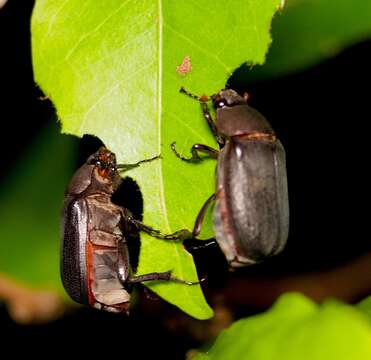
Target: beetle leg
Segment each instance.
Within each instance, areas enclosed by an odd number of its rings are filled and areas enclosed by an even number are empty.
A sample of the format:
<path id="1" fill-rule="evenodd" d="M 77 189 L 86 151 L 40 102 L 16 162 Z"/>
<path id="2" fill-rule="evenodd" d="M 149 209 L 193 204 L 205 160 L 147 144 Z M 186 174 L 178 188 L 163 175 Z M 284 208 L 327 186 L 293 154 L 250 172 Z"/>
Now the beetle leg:
<path id="1" fill-rule="evenodd" d="M 200 210 L 196 218 L 194 226 L 192 233 L 193 237 L 195 238 L 200 234 L 202 225 L 203 222 L 207 211 L 212 202 L 215 201 L 216 197 L 216 194 L 214 193 L 208 198 Z"/>
<path id="2" fill-rule="evenodd" d="M 184 241 L 184 240 L 192 238 L 192 236 L 191 232 L 186 229 L 182 229 L 170 234 L 165 234 L 147 225 L 146 225 L 139 221 L 134 219 L 130 219 L 130 220 L 137 228 L 139 230 L 143 231 L 148 234 L 156 238 L 162 239 L 165 240 L 173 240 Z"/>
<path id="3" fill-rule="evenodd" d="M 205 119 L 219 146 L 221 149 L 225 144 L 225 140 L 219 133 L 216 127 L 215 122 L 212 117 L 206 102 L 211 98 L 207 96 L 197 96 L 189 92 L 183 87 L 181 87 L 180 92 L 200 102 L 203 114 Z M 210 97 L 212 98 L 214 95 Z"/>
<path id="4" fill-rule="evenodd" d="M 124 287 L 127 284 L 141 283 L 140 282 L 156 280 L 169 281 L 181 283 L 189 285 L 193 285 L 198 284 L 206 279 L 204 278 L 199 281 L 195 282 L 186 281 L 173 276 L 172 275 L 172 271 L 160 272 L 156 272 L 140 275 L 130 275 L 131 270 L 130 265 L 128 249 L 126 243 L 125 239 L 126 238 L 122 237 L 118 244 L 118 251 L 117 272 L 118 278 Z"/>
<path id="5" fill-rule="evenodd" d="M 206 248 L 217 245 L 215 239 L 210 239 L 204 240 L 196 239 L 191 232 L 186 229 L 182 229 L 173 233 L 169 234 L 164 234 L 159 231 L 148 226 L 136 220 L 134 222 L 138 229 L 143 231 L 152 236 L 163 240 L 178 241 L 182 242 L 189 239 L 189 243 L 185 245 L 187 249 L 191 250 L 197 250 Z"/>
<path id="6" fill-rule="evenodd" d="M 171 143 L 171 148 L 177 157 L 184 161 L 195 163 L 199 162 L 203 160 L 204 159 L 200 157 L 199 152 L 205 153 L 211 157 L 216 159 L 218 156 L 218 151 L 206 145 L 198 144 L 194 144 L 191 148 L 191 152 L 192 156 L 190 158 L 186 158 L 180 155 L 178 151 L 176 150 L 175 146 L 176 142 Z"/>
<path id="7" fill-rule="evenodd" d="M 161 155 L 158 155 L 149 159 L 145 159 L 140 161 L 136 163 L 130 164 L 118 164 L 116 167 L 116 168 L 121 170 L 122 171 L 126 171 L 134 168 L 140 166 L 140 164 L 147 162 L 149 162 L 157 159 L 161 157 Z"/>
<path id="8" fill-rule="evenodd" d="M 122 219 L 124 224 L 130 224 L 134 226 L 136 230 L 144 232 L 156 238 L 167 240 L 175 240 L 182 241 L 192 238 L 191 232 L 185 229 L 182 229 L 170 234 L 165 234 L 160 231 L 142 223 L 142 222 L 134 218 L 130 211 L 125 208 L 121 208 L 121 213 Z"/>
<path id="9" fill-rule="evenodd" d="M 206 102 L 200 100 L 201 107 L 204 117 L 207 122 L 208 125 L 220 148 L 221 148 L 225 145 L 225 141 L 218 131 L 215 124 L 215 121 L 213 120 Z"/>
<path id="10" fill-rule="evenodd" d="M 216 246 L 217 246 L 216 240 L 213 238 L 211 239 L 204 240 L 196 239 L 190 239 L 185 241 L 184 245 L 186 249 L 192 251 L 197 250 L 210 248 Z"/>
<path id="11" fill-rule="evenodd" d="M 190 250 L 196 250 L 208 248 L 217 245 L 216 240 L 212 238 L 213 239 L 201 240 L 196 238 L 200 234 L 202 225 L 203 222 L 208 209 L 213 201 L 217 198 L 215 193 L 208 198 L 200 210 L 196 218 L 194 226 L 192 233 L 193 237 L 187 241 L 187 244 L 183 244 Z"/>
<path id="12" fill-rule="evenodd" d="M 155 272 L 141 275 L 131 276 L 131 277 L 127 279 L 127 283 L 140 283 L 146 281 L 160 280 L 165 281 L 169 281 L 190 285 L 196 285 L 201 283 L 204 279 L 204 278 L 199 281 L 193 282 L 183 280 L 178 278 L 171 275 L 173 271 L 167 271 L 165 272 Z"/>
<path id="13" fill-rule="evenodd" d="M 141 230 L 154 237 L 164 240 L 176 240 L 181 241 L 190 240 L 191 243 L 186 246 L 191 250 L 195 250 L 217 245 L 215 239 L 200 240 L 200 239 L 195 238 L 200 234 L 202 225 L 207 211 L 212 202 L 215 201 L 216 195 L 215 193 L 208 198 L 197 215 L 192 233 L 186 229 L 182 229 L 170 234 L 164 234 L 157 230 L 137 220 L 132 217 L 127 217 L 128 220 L 136 226 L 138 230 Z"/>
<path id="14" fill-rule="evenodd" d="M 118 250 L 117 265 L 117 272 L 118 278 L 123 285 L 126 283 L 128 278 L 130 278 L 130 274 L 131 270 L 130 263 L 128 247 L 127 248 L 126 240 L 123 236 L 118 243 L 117 250 Z"/>

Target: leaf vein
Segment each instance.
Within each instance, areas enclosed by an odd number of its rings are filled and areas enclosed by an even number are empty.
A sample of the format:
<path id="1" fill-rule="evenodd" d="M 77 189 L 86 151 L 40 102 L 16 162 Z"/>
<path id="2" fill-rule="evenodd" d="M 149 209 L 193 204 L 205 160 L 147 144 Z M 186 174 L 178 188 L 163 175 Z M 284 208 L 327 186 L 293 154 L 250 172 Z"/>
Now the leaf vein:
<path id="1" fill-rule="evenodd" d="M 120 80 L 113 86 L 108 90 L 103 93 L 97 100 L 86 112 L 81 122 L 81 124 L 79 130 L 79 134 L 83 134 L 83 129 L 85 125 L 86 119 L 87 121 L 88 116 L 99 103 L 108 96 L 123 83 L 126 82 L 144 70 L 152 66 L 152 63 L 150 63 L 143 67 L 142 67 L 134 72 L 128 77 L 124 79 Z"/>
<path id="2" fill-rule="evenodd" d="M 103 26 L 107 23 L 109 19 L 110 19 L 121 11 L 124 6 L 128 4 L 127 3 L 131 1 L 132 0 L 127 0 L 120 4 L 120 5 L 116 10 L 111 13 L 104 19 L 93 29 L 87 33 L 83 34 L 73 47 L 68 52 L 63 60 L 66 61 L 68 60 L 81 44 L 82 42 L 90 36 L 94 34 Z"/>

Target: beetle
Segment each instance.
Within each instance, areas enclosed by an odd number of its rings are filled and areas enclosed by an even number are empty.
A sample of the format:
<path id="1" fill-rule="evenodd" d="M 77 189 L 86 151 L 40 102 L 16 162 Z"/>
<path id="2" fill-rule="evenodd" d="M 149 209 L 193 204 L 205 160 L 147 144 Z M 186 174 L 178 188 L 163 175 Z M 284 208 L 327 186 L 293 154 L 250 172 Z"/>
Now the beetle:
<path id="1" fill-rule="evenodd" d="M 161 239 L 172 239 L 182 237 L 182 231 L 166 235 L 134 219 L 129 210 L 113 203 L 110 199 L 120 185 L 122 180 L 119 174 L 119 170 L 129 170 L 141 164 L 158 158 L 147 159 L 134 164 L 117 164 L 115 154 L 102 146 L 98 151 L 89 157 L 86 162 L 75 173 L 66 189 L 62 213 L 61 230 L 61 251 L 60 272 L 63 285 L 70 297 L 77 302 L 112 312 L 128 313 L 130 302 L 130 292 L 132 284 L 153 280 L 173 281 L 192 285 L 200 282 L 188 282 L 172 276 L 171 271 L 151 273 L 137 276 L 132 273 L 127 242 L 127 236 L 132 233 L 141 230 Z"/>
<path id="2" fill-rule="evenodd" d="M 231 89 L 224 89 L 210 97 L 204 96 L 198 97 L 181 88 L 181 92 L 200 102 L 203 115 L 219 146 L 219 150 L 202 144 L 194 144 L 191 148 L 191 157 L 182 157 L 175 148 L 175 141 L 170 146 L 178 158 L 191 163 L 197 163 L 203 160 L 202 153 L 217 160 L 216 175 L 216 191 L 207 200 L 201 209 L 196 219 L 192 234 L 196 238 L 200 233 L 203 220 L 209 206 L 215 202 L 213 213 L 213 226 L 217 243 L 225 255 L 230 267 L 235 268 L 250 265 L 277 254 L 283 249 L 287 241 L 289 226 L 289 210 L 285 150 L 265 117 L 247 103 L 248 94 L 241 96 L 235 91 Z M 216 119 L 214 122 L 207 103 L 210 99 L 216 112 Z"/>

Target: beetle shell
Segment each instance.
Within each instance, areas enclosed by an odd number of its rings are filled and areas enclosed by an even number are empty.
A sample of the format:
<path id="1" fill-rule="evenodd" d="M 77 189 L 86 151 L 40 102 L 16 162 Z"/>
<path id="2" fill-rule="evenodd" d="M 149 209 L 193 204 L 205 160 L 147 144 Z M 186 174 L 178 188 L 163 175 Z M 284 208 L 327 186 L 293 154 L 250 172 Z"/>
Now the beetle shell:
<path id="1" fill-rule="evenodd" d="M 122 180 L 117 171 L 112 171 L 107 177 L 103 177 L 99 175 L 97 168 L 93 165 L 84 164 L 76 171 L 71 180 L 66 190 L 66 195 L 79 195 L 83 194 L 86 196 L 99 192 L 107 194 L 113 194 L 116 189 L 118 188 L 122 181 Z"/>
<path id="2" fill-rule="evenodd" d="M 216 203 L 213 214 L 214 229 L 217 241 L 229 263 L 233 267 L 245 266 L 260 261 L 265 258 L 279 253 L 285 245 L 288 234 L 289 214 L 285 154 L 284 148 L 276 138 L 256 139 L 234 136 L 227 143 L 219 153 L 217 169 L 217 194 Z"/>
<path id="3" fill-rule="evenodd" d="M 65 204 L 62 228 L 62 246 L 61 275 L 63 284 L 70 297 L 79 303 L 86 304 L 112 312 L 120 312 L 128 310 L 130 295 L 123 287 L 117 276 L 119 250 L 118 243 L 124 240 L 119 225 L 121 218 L 119 207 L 107 201 L 107 197 L 100 195 L 92 195 L 85 198 L 77 198 L 68 199 Z M 127 266 L 124 278 L 128 276 L 129 270 Z"/>
<path id="4" fill-rule="evenodd" d="M 111 202 L 112 193 L 116 190 L 121 181 L 116 168 L 115 155 L 103 148 L 88 158 L 88 162 L 78 169 L 67 188 L 62 214 L 61 233 L 61 274 L 62 282 L 68 294 L 77 302 L 113 312 L 128 312 L 130 294 L 121 284 L 129 277 L 130 265 L 128 251 L 123 233 L 129 229 L 122 216 L 123 209 Z M 98 161 L 100 165 L 96 166 L 90 163 L 92 160 Z M 120 279 L 117 277 L 120 272 Z"/>
<path id="5" fill-rule="evenodd" d="M 86 249 L 88 214 L 85 200 L 76 200 L 69 196 L 65 201 L 62 213 L 61 241 L 61 275 L 63 284 L 71 298 L 77 302 L 84 304 L 88 304 L 87 279 Z"/>

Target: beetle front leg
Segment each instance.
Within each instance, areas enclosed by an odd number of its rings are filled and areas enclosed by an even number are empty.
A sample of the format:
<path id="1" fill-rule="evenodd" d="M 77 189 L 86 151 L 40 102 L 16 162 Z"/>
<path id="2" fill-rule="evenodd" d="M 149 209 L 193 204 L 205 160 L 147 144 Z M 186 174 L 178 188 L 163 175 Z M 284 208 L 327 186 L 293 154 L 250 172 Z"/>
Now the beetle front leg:
<path id="1" fill-rule="evenodd" d="M 145 159 L 137 162 L 138 163 L 128 164 L 118 164 L 116 167 L 116 168 L 121 170 L 122 171 L 126 171 L 137 167 L 141 165 L 140 164 L 147 162 L 149 162 L 160 158 L 162 156 L 158 155 L 149 159 Z"/>
<path id="2" fill-rule="evenodd" d="M 131 277 L 127 279 L 127 283 L 133 284 L 135 283 L 139 283 L 147 281 L 159 280 L 164 281 L 168 281 L 180 283 L 188 285 L 195 285 L 200 284 L 200 282 L 204 280 L 202 278 L 201 281 L 192 282 L 183 280 L 176 277 L 172 275 L 172 271 L 167 271 L 165 272 L 155 272 L 141 275 L 131 276 Z"/>
<path id="3" fill-rule="evenodd" d="M 213 120 L 206 102 L 200 101 L 200 102 L 204 117 L 207 122 L 212 133 L 220 148 L 221 148 L 225 145 L 225 141 L 223 137 L 221 136 L 216 127 L 214 120 Z"/>
<path id="4" fill-rule="evenodd" d="M 206 102 L 211 98 L 207 96 L 197 96 L 189 92 L 183 87 L 181 87 L 180 92 L 200 102 L 202 111 L 205 119 L 208 125 L 220 148 L 222 148 L 225 144 L 225 140 L 219 133 L 216 127 L 215 122 L 212 117 Z"/>
<path id="5" fill-rule="evenodd" d="M 156 229 L 153 228 L 147 225 L 146 225 L 139 221 L 134 219 L 130 219 L 130 220 L 137 228 L 137 229 L 142 231 L 150 235 L 150 236 L 164 240 L 171 240 L 184 241 L 184 240 L 192 238 L 192 233 L 186 229 L 182 229 L 170 234 L 165 234 Z"/>
<path id="6" fill-rule="evenodd" d="M 194 144 L 191 148 L 191 152 L 192 156 L 189 158 L 184 157 L 180 155 L 180 153 L 176 150 L 175 146 L 176 142 L 175 141 L 171 144 L 171 148 L 177 157 L 182 160 L 187 162 L 196 163 L 200 162 L 204 159 L 200 157 L 199 152 L 201 153 L 205 153 L 209 156 L 213 158 L 217 159 L 218 155 L 218 150 L 216 150 L 206 145 L 198 144 Z"/>

